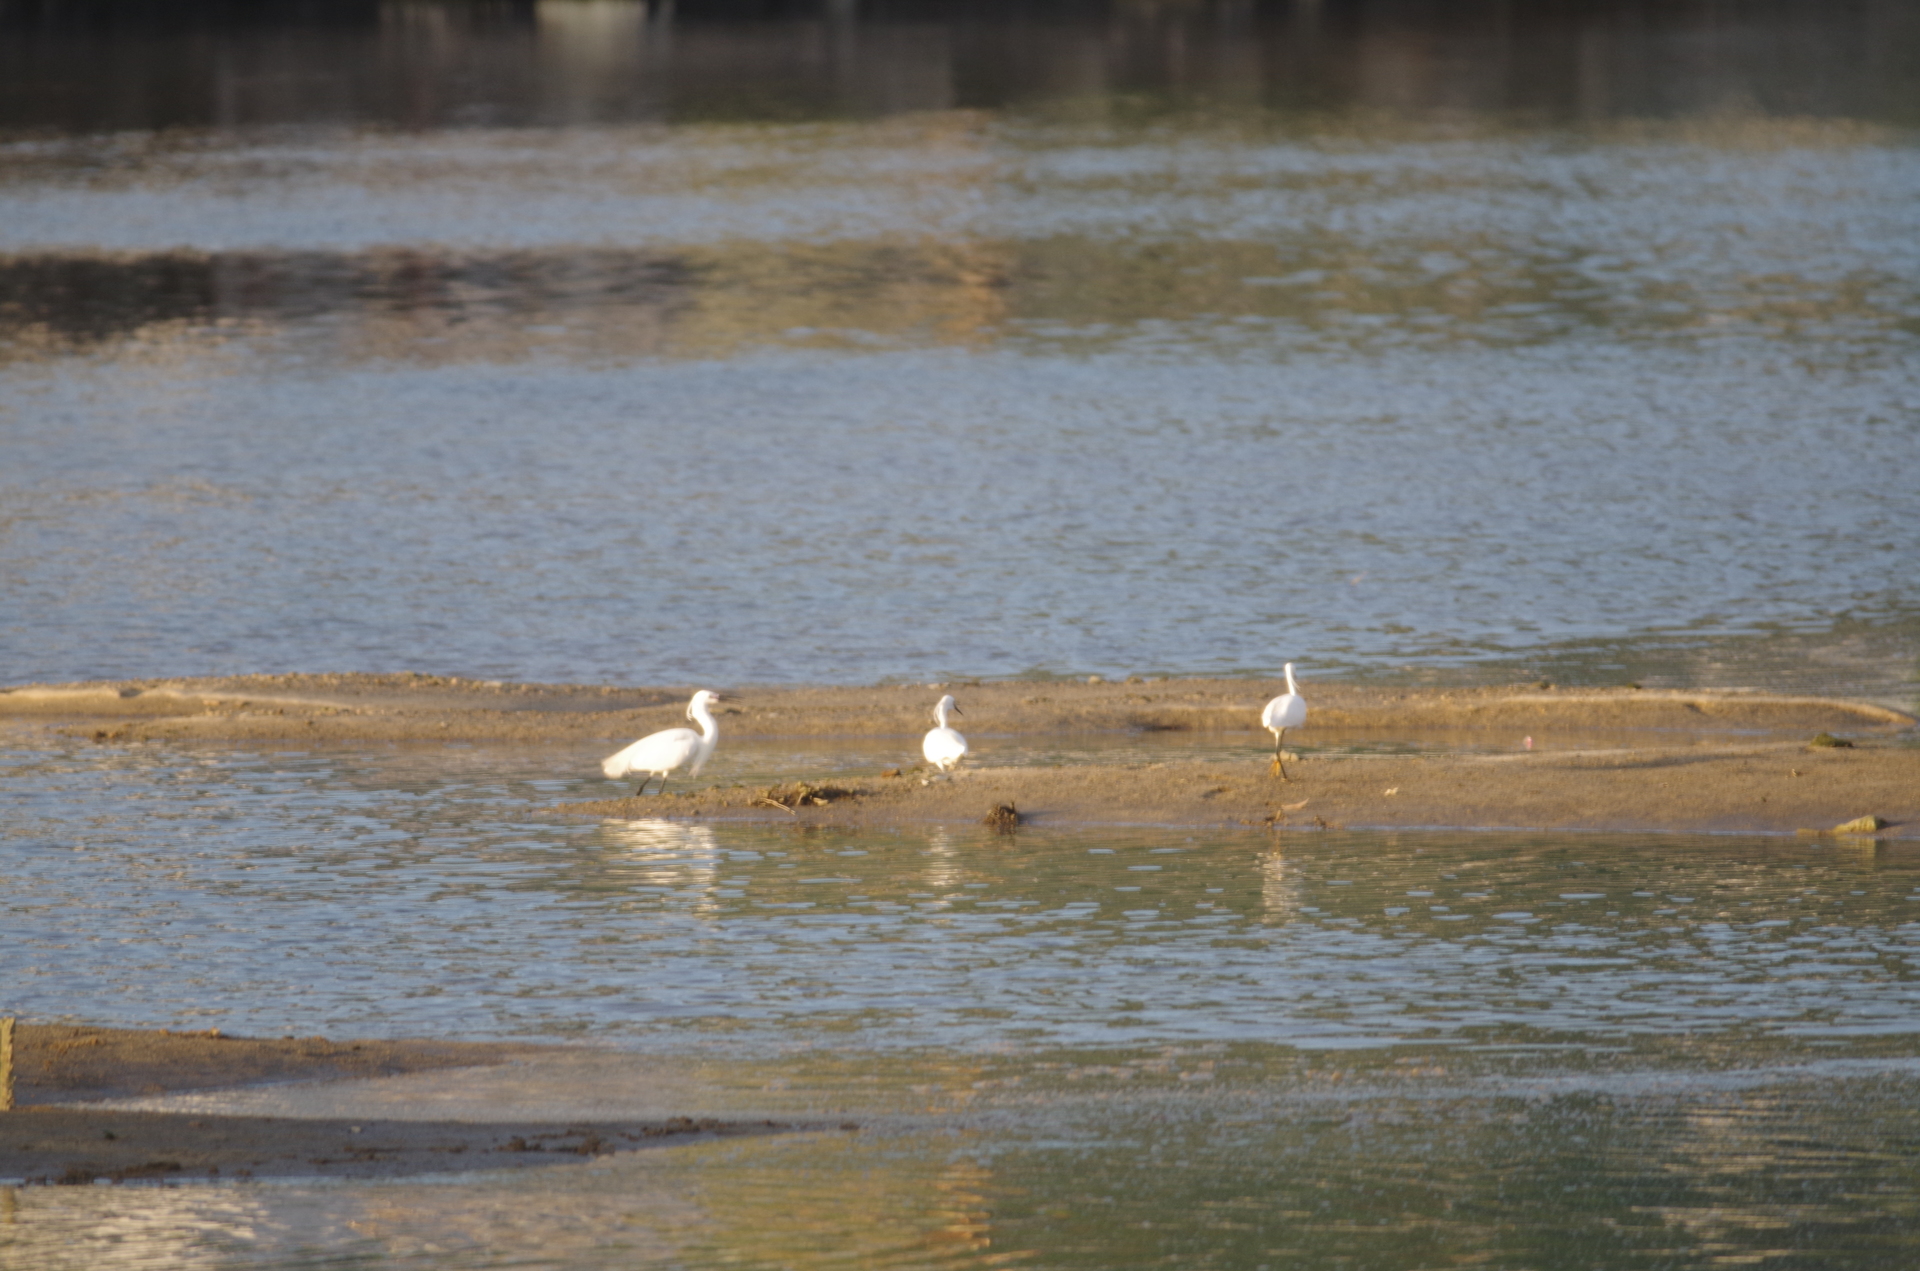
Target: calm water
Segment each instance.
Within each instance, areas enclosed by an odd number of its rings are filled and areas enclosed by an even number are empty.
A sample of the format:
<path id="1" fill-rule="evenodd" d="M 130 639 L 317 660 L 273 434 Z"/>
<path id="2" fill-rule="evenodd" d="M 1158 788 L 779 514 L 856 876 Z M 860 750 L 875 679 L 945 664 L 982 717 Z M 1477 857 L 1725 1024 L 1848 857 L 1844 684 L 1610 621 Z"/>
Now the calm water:
<path id="1" fill-rule="evenodd" d="M 1903 6 L 1656 7 L 1510 25 L 1434 24 L 1351 5 L 1037 19 L 814 15 L 740 25 L 613 2 L 382 6 L 319 29 L 91 26 L 77 18 L 16 21 L 0 114 L 0 666 L 8 681 L 208 672 L 417 668 L 494 678 L 735 683 L 1139 672 L 1270 672 L 1295 657 L 1326 673 L 1773 685 L 1912 701 L 1920 646 L 1920 493 L 1899 475 L 1920 458 L 1920 150 L 1913 144 L 1916 26 Z M 114 64 L 114 93 L 74 92 L 75 75 Z"/>
<path id="2" fill-rule="evenodd" d="M 295 26 L 184 6 L 120 12 L 43 0 L 0 7 L 0 682 L 213 672 L 417 669 L 484 678 L 729 683 L 1275 670 L 1292 657 L 1316 674 L 1782 686 L 1915 703 L 1919 659 L 1920 29 L 1908 4 L 1632 4 L 1442 15 L 1367 2 L 995 10 L 828 3 L 719 14 L 708 3 L 344 4 Z M 864 1129 L 680 1148 L 566 1170 L 382 1184 L 0 1189 L 0 1263 L 30 1267 L 1088 1267 L 1905 1268 L 1920 1260 L 1911 1170 L 1920 1136 L 1920 856 L 1777 839 L 1123 832 L 837 831 L 557 818 L 553 804 L 603 794 L 595 749 L 98 747 L 17 741 L 0 750 L 0 1005 L 29 1019 L 303 1034 L 546 1039 L 608 1048 L 479 1075 L 181 1098 L 168 1106 L 323 1115 L 752 1115 L 856 1120 Z M 868 743 L 724 749 L 724 782 L 868 770 L 898 760 Z M 1145 758 L 1150 742 L 1120 737 L 1031 746 L 982 738 L 997 763 Z"/>
<path id="3" fill-rule="evenodd" d="M 1702 1268 L 1753 1255 L 1793 1266 L 1903 1267 L 1916 1253 L 1910 1174 L 1920 1090 L 1920 854 L 1775 839 L 1423 834 L 904 831 L 860 834 L 741 825 L 564 820 L 543 809 L 598 788 L 574 754 L 453 747 L 278 755 L 215 747 L 9 751 L 3 973 L 12 1008 L 31 1018 L 275 1033 L 579 1040 L 617 1049 L 491 1072 L 317 1089 L 176 1097 L 156 1106 L 333 1116 L 716 1115 L 858 1118 L 863 1131 L 681 1149 L 576 1170 L 405 1183 L 0 1191 L 0 1247 L 37 1266 L 809 1266 L 817 1264 L 1257 1267 L 1300 1259 L 1410 1268 L 1471 1256 L 1498 1266 L 1652 1265 Z"/>

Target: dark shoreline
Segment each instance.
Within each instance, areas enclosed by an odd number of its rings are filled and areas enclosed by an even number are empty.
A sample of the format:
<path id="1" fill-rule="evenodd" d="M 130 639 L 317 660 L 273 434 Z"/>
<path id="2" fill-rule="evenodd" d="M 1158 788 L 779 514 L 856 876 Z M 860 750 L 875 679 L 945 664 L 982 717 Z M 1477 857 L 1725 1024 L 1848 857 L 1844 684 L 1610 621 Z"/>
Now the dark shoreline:
<path id="1" fill-rule="evenodd" d="M 645 1120 L 484 1122 L 293 1118 L 124 1110 L 96 1102 L 262 1084 L 363 1079 L 508 1063 L 571 1049 L 522 1043 L 239 1038 L 219 1033 L 18 1023 L 16 1030 L 16 1108 L 0 1113 L 0 1183 L 87 1184 L 96 1181 L 166 1183 L 276 1177 L 390 1178 L 457 1171 L 517 1169 L 585 1162 L 610 1153 L 710 1138 L 775 1133 L 802 1127 L 767 1121 L 737 1122 L 688 1117 Z"/>

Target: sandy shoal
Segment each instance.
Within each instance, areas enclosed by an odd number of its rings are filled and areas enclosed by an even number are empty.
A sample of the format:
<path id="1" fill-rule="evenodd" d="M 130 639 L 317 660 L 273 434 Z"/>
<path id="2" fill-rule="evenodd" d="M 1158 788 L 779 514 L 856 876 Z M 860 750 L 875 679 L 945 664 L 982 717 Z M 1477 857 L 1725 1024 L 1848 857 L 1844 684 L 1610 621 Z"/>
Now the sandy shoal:
<path id="1" fill-rule="evenodd" d="M 1244 742 L 1244 758 L 1181 758 L 1178 744 L 1154 749 L 1164 760 L 998 768 L 974 762 L 953 778 L 932 777 L 908 762 L 896 774 L 847 778 L 797 771 L 784 789 L 683 783 L 668 794 L 559 804 L 552 815 L 745 820 L 854 828 L 976 822 L 1010 804 L 1023 826 L 1119 825 L 1252 826 L 1280 833 L 1342 827 L 1796 833 L 1872 816 L 1887 824 L 1861 844 L 1920 839 L 1920 753 L 1911 716 L 1873 704 L 1753 693 L 1562 689 L 1541 685 L 1445 690 L 1309 684 L 1310 725 L 1290 734 L 1289 781 L 1272 775 L 1257 710 L 1281 685 L 1252 679 L 1136 682 L 955 684 L 970 732 L 1001 737 L 1151 733 L 1231 752 Z M 358 1122 L 118 1111 L 83 1102 L 291 1080 L 334 1080 L 514 1061 L 543 1047 L 259 1038 L 24 1024 L 16 1032 L 17 1109 L 0 1114 L 0 1179 L 70 1181 L 303 1176 L 372 1177 L 575 1162 L 638 1146 L 790 1128 L 686 1119 L 581 1123 Z M 0 739 L 30 742 L 49 733 L 108 746 L 165 742 L 617 744 L 680 723 L 689 688 L 497 684 L 431 676 L 310 675 L 23 686 L 0 690 Z M 752 689 L 729 693 L 720 718 L 724 739 L 898 738 L 901 754 L 914 755 L 935 686 Z M 1345 736 L 1446 744 L 1438 753 L 1357 754 L 1321 749 Z M 1512 751 L 1514 737 L 1531 732 L 1607 738 L 1583 748 Z M 1820 731 L 1854 743 L 1845 749 L 1808 746 Z"/>
<path id="2" fill-rule="evenodd" d="M 705 1138 L 777 1132 L 788 1126 L 700 1119 L 489 1122 L 290 1118 L 118 1110 L 83 1101 L 169 1094 L 271 1082 L 353 1079 L 505 1063 L 556 1050 L 533 1045 L 397 1041 L 334 1042 L 323 1038 L 254 1039 L 195 1032 L 20 1024 L 15 1029 L 15 1109 L 0 1112 L 0 1180 L 78 1184 L 96 1181 L 175 1181 L 261 1177 L 389 1177 L 468 1170 L 497 1170 L 583 1162 L 614 1152 Z"/>
<path id="3" fill-rule="evenodd" d="M 910 772 L 898 778 L 820 782 L 824 792 L 789 809 L 794 786 L 700 790 L 565 804 L 558 811 L 604 817 L 745 819 L 858 828 L 981 822 L 1000 805 L 1011 805 L 1021 825 L 1260 826 L 1275 830 L 1468 828 L 1687 833 L 1826 831 L 1866 815 L 1886 823 L 1873 836 L 1883 840 L 1920 838 L 1920 750 L 1859 748 L 1834 751 L 1786 745 L 1723 754 L 1653 749 L 1567 755 L 1299 757 L 1288 760 L 1289 781 L 1271 777 L 1267 760 L 1256 755 L 1243 762 L 1167 762 L 1138 767 L 1100 765 L 965 770 L 949 780 Z"/>
<path id="4" fill-rule="evenodd" d="M 185 739 L 303 741 L 621 742 L 681 723 L 691 689 L 494 683 L 424 675 L 287 675 L 17 686 L 0 690 L 0 725 L 47 727 L 104 741 Z M 1260 679 L 1184 679 L 1120 683 L 1044 682 L 856 687 L 758 687 L 724 691 L 718 721 L 726 738 L 918 737 L 928 726 L 928 712 L 942 691 L 961 698 L 966 729 L 999 736 L 1123 732 L 1261 735 L 1258 709 L 1285 685 Z M 1312 717 L 1296 739 L 1309 744 L 1316 730 L 1402 731 L 1582 729 L 1828 731 L 1848 734 L 1912 728 L 1913 717 L 1875 704 L 1735 691 L 1678 691 L 1527 686 L 1415 689 L 1316 682 L 1305 687 Z"/>
<path id="5" fill-rule="evenodd" d="M 728 691 L 719 718 L 723 742 L 781 738 L 899 738 L 904 775 L 842 780 L 796 771 L 792 780 L 836 785 L 841 793 L 791 809 L 772 806 L 762 788 L 715 788 L 681 780 L 668 795 L 569 803 L 556 811 L 601 816 L 755 819 L 864 827 L 977 821 L 998 804 L 1013 804 L 1026 824 L 1260 825 L 1281 828 L 1432 827 L 1766 833 L 1824 830 L 1865 815 L 1888 822 L 1883 838 L 1920 836 L 1920 762 L 1911 715 L 1870 703 L 1746 692 L 1560 688 L 1544 685 L 1425 690 L 1311 682 L 1309 724 L 1286 739 L 1302 749 L 1285 782 L 1269 775 L 1258 708 L 1284 686 L 1272 681 L 1187 679 L 1120 683 L 1043 682 L 859 687 L 770 687 Z M 682 722 L 688 689 L 487 683 L 424 675 L 304 675 L 15 687 L 0 692 L 0 728 L 86 736 L 103 745 L 194 740 L 323 744 L 469 742 L 502 744 L 599 743 L 612 746 Z M 1246 743 L 1244 762 L 1181 760 L 1175 743 L 1166 762 L 1083 763 L 1065 767 L 969 768 L 954 779 L 926 782 L 910 761 L 940 690 L 961 697 L 967 731 L 999 737 L 1150 733 L 1169 742 Z M 1499 737 L 1506 748 L 1529 732 L 1606 736 L 1588 749 L 1474 754 L 1473 738 Z M 1326 741 L 1352 736 L 1415 742 L 1445 739 L 1452 751 L 1424 755 L 1315 753 Z M 1854 743 L 1849 749 L 1810 749 L 1807 741 L 1823 731 Z"/>

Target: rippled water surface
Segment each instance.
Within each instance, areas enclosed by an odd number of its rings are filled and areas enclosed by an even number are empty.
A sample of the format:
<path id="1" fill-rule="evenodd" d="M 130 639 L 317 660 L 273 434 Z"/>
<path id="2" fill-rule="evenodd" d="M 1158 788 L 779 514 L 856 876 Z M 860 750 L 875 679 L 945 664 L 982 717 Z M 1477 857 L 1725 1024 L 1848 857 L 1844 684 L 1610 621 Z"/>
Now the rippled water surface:
<path id="1" fill-rule="evenodd" d="M 1794 840 L 1645 839 L 1463 835 L 1067 830 L 1006 836 L 962 828 L 855 833 L 770 825 L 581 819 L 552 809 L 605 791 L 578 756 L 465 747 L 278 754 L 172 747 L 9 752 L 11 994 L 29 1015 L 68 1015 L 79 1000 L 102 1022 L 206 1023 L 244 1032 L 587 1036 L 641 1046 L 820 1044 L 845 1036 L 863 1047 L 1140 1044 L 1177 1039 L 1353 1046 L 1420 1038 L 1455 1044 L 1502 1034 L 1684 1038 L 1706 1028 L 1757 1040 L 1905 1036 L 1919 1017 L 1906 959 L 1920 920 L 1920 859 L 1895 846 L 1853 852 Z"/>
<path id="2" fill-rule="evenodd" d="M 490 1175 L 399 1183 L 9 1192 L 0 1242 L 44 1266 L 517 1265 L 808 1265 L 852 1256 L 868 1265 L 1253 1266 L 1285 1256 L 1413 1267 L 1461 1254 L 1510 1266 L 1587 1267 L 1591 1255 L 1684 1268 L 1755 1256 L 1801 1265 L 1904 1266 L 1910 1259 L 1920 940 L 1920 854 L 1790 839 L 1200 831 L 801 830 L 792 826 L 565 818 L 550 808 L 601 788 L 574 753 L 455 747 L 270 753 L 228 748 L 71 746 L 8 751 L 4 973 L 13 1007 L 30 1018 L 300 1035 L 515 1037 L 614 1046 L 490 1072 L 162 1099 L 142 1106 L 347 1117 L 710 1115 L 852 1120 L 860 1129 L 665 1151 L 497 1181 Z"/>
<path id="3" fill-rule="evenodd" d="M 1905 3 L 1399 7 L 1360 0 L 1110 7 L 638 3 L 344 4 L 261 18 L 245 7 L 35 4 L 0 5 L 0 682 L 203 673 L 415 669 L 493 679 L 710 684 L 1273 671 L 1292 658 L 1320 675 L 1751 685 L 1917 702 L 1920 448 L 1920 26 Z M 96 747 L 16 733 L 0 752 L 0 1008 L 33 1021 L 589 1043 L 511 1068 L 318 1088 L 192 1094 L 159 1106 L 316 1116 L 721 1115 L 859 1126 L 401 1183 L 0 1189 L 0 1263 L 10 1267 L 817 1267 L 1902 1268 L 1918 1263 L 1920 859 L 1907 848 L 1760 838 L 942 829 L 866 832 L 563 817 L 554 806 L 603 794 L 593 749 Z M 866 741 L 725 748 L 708 775 L 728 783 L 875 769 L 898 758 Z M 993 763 L 1145 762 L 1164 741 L 978 739 Z M 1357 758 L 1401 738 L 1316 738 Z"/>
<path id="4" fill-rule="evenodd" d="M 1333 13 L 1223 26 L 1171 15 L 1039 24 L 679 25 L 639 4 L 554 1 L 523 26 L 460 6 L 393 6 L 376 25 L 313 34 L 218 31 L 186 44 L 39 25 L 22 34 L 27 92 L 0 93 L 0 664 L 10 680 L 240 671 L 428 669 L 502 679 L 846 683 L 956 675 L 1273 671 L 1290 656 L 1345 673 L 1553 674 L 1568 681 L 1767 684 L 1913 701 L 1920 507 L 1906 471 L 1920 453 L 1920 165 L 1897 51 L 1920 40 L 1890 9 L 1769 8 L 1730 28 L 1671 5 L 1648 24 L 1401 27 Z M 126 93 L 83 109 L 56 68 L 122 58 Z"/>

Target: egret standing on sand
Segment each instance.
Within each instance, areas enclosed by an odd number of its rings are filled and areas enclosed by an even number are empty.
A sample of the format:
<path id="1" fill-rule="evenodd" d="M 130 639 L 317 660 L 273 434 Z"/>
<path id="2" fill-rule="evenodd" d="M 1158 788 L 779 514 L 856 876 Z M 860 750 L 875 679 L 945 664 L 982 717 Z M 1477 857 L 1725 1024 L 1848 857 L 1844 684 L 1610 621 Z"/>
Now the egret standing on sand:
<path id="1" fill-rule="evenodd" d="M 956 730 L 948 726 L 949 713 L 961 713 L 953 697 L 948 695 L 942 697 L 932 712 L 936 726 L 925 734 L 922 747 L 924 757 L 940 771 L 950 773 L 967 753 L 968 747 L 965 738 Z"/>
<path id="2" fill-rule="evenodd" d="M 637 775 L 642 777 L 635 794 L 643 794 L 650 777 L 658 776 L 661 780 L 660 792 L 664 792 L 667 777 L 675 770 L 690 764 L 688 776 L 697 776 L 714 751 L 718 738 L 718 728 L 707 707 L 721 700 L 718 693 L 702 690 L 693 695 L 686 710 L 687 718 L 700 724 L 700 732 L 685 728 L 668 729 L 646 736 L 603 761 L 603 771 L 610 780 Z"/>
<path id="3" fill-rule="evenodd" d="M 1282 759 L 1281 743 L 1286 729 L 1301 727 L 1306 720 L 1307 708 L 1304 698 L 1300 696 L 1294 676 L 1293 663 L 1289 662 L 1284 667 L 1288 691 L 1270 700 L 1261 711 L 1261 725 L 1276 736 L 1276 744 L 1270 775 L 1277 774 L 1283 780 L 1288 780 Z"/>

